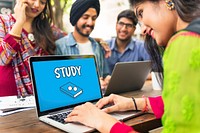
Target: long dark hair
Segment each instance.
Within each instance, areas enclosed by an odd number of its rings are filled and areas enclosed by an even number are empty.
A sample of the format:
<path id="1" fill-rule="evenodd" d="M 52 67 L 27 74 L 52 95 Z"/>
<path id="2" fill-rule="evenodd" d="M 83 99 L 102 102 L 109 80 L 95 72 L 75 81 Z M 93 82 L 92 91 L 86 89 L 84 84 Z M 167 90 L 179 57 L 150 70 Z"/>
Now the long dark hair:
<path id="1" fill-rule="evenodd" d="M 180 18 L 184 21 L 189 23 L 195 19 L 199 17 L 200 17 L 200 0 L 172 0 L 173 4 L 174 2 L 175 9 L 177 12 Z M 163 71 L 162 57 L 165 48 L 163 47 L 158 46 L 156 42 L 151 36 L 147 35 L 146 34 L 145 41 L 147 45 L 145 45 L 145 46 L 151 57 L 152 62 L 154 71 L 162 72 L 158 75 L 157 79 L 159 79 L 159 82 L 162 86 L 163 80 L 163 76 L 164 78 Z M 129 2 L 132 8 L 133 7 L 146 1 L 148 0 L 130 0 L 129 1 Z M 150 1 L 155 3 L 161 1 L 159 0 L 149 0 Z"/>
<path id="2" fill-rule="evenodd" d="M 53 16 L 52 7 L 50 1 L 51 0 L 47 0 L 46 6 L 45 7 L 42 13 L 35 18 L 32 23 L 32 27 L 34 36 L 35 38 L 36 44 L 38 44 L 43 50 L 49 54 L 54 54 L 56 46 L 55 45 L 54 38 L 51 27 L 51 24 L 53 20 Z"/>
<path id="3" fill-rule="evenodd" d="M 165 48 L 165 47 L 158 46 L 155 40 L 156 39 L 153 39 L 150 35 L 146 35 L 145 38 L 145 48 L 149 54 L 151 58 L 152 64 L 152 69 L 153 67 L 152 71 L 157 72 L 158 72 L 158 75 L 156 75 L 157 80 L 160 86 L 162 87 L 163 83 L 163 76 L 164 78 L 163 71 L 163 65 L 162 58 Z"/>

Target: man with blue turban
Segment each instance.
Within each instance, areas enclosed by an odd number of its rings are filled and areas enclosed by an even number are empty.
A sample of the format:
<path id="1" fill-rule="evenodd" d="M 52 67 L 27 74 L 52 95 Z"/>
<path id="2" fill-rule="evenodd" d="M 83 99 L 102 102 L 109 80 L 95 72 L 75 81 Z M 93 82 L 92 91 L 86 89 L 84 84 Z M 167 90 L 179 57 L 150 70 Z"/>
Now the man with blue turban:
<path id="1" fill-rule="evenodd" d="M 100 74 L 101 83 L 105 82 L 101 79 L 104 79 L 108 74 L 108 66 L 106 62 L 105 61 L 104 55 L 104 51 L 100 45 L 96 42 L 94 38 L 92 38 L 89 36 L 93 30 L 95 25 L 96 20 L 99 15 L 100 11 L 100 5 L 99 0 L 76 0 L 72 5 L 72 7 L 70 13 L 70 22 L 74 27 L 74 31 L 70 33 L 66 36 L 56 41 L 57 51 L 56 49 L 56 54 L 63 55 L 87 55 L 91 54 L 95 55 L 98 68 L 99 76 Z"/>
<path id="2" fill-rule="evenodd" d="M 96 11 L 97 17 L 99 16 L 100 10 L 100 5 L 98 0 L 77 0 L 73 3 L 70 13 L 70 21 L 73 26 L 76 25 L 77 22 L 82 15 L 90 8 L 94 8 Z"/>

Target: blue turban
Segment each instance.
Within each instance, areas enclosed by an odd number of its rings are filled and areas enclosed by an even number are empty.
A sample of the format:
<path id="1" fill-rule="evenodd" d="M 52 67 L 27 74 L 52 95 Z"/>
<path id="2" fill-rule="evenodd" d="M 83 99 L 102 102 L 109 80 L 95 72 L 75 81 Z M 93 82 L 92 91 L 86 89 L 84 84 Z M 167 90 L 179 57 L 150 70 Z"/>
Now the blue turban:
<path id="1" fill-rule="evenodd" d="M 74 26 L 82 15 L 90 8 L 95 8 L 97 13 L 97 17 L 99 15 L 100 11 L 100 5 L 99 0 L 76 0 L 72 5 L 72 7 L 70 13 L 70 23 Z"/>

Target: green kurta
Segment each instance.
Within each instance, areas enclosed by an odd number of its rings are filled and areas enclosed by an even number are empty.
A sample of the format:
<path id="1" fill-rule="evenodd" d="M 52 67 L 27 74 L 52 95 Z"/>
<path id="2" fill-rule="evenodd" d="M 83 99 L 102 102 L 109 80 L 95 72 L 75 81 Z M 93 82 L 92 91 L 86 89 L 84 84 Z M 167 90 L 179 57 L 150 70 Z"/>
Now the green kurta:
<path id="1" fill-rule="evenodd" d="M 169 42 L 165 52 L 163 60 L 164 62 L 164 87 L 163 91 L 164 109 L 164 114 L 162 120 L 164 126 L 163 133 L 200 133 L 200 74 L 200 34 L 196 32 L 192 32 L 184 30 L 177 33 L 173 36 Z M 199 26 L 200 28 L 200 23 Z"/>

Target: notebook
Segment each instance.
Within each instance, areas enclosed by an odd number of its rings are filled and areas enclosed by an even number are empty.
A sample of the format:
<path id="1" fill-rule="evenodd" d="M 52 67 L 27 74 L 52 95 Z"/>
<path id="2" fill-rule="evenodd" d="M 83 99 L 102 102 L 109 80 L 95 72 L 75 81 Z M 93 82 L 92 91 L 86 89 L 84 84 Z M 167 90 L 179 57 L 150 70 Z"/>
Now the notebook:
<path id="1" fill-rule="evenodd" d="M 122 93 L 130 91 L 140 90 L 143 86 L 146 79 L 151 70 L 151 61 L 147 60 L 148 61 L 143 61 L 125 62 L 120 62 L 116 63 L 112 73 L 111 76 L 111 78 L 107 88 L 103 93 L 104 93 L 104 96 L 106 96 L 112 93 L 119 94 L 117 93 Z"/>
<path id="2" fill-rule="evenodd" d="M 36 112 L 39 120 L 67 132 L 88 132 L 96 130 L 90 127 L 85 126 L 79 123 L 65 123 L 63 118 L 60 118 L 63 114 L 65 119 L 69 112 L 76 106 L 82 104 L 86 102 L 95 102 L 99 100 L 102 96 L 97 68 L 94 55 L 72 55 L 68 56 L 52 56 L 30 57 L 30 66 L 34 92 L 36 107 Z M 122 113 L 113 113 L 111 114 L 119 120 L 125 120 L 142 114 L 142 112 L 136 112 L 132 111 L 130 112 L 125 112 L 128 114 Z"/>

